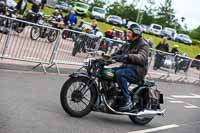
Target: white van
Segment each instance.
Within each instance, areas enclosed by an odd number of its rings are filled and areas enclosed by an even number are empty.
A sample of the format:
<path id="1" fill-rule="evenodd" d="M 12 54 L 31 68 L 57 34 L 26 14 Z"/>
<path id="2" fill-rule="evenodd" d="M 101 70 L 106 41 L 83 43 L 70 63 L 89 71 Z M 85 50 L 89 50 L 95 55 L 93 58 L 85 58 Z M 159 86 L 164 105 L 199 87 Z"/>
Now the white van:
<path id="1" fill-rule="evenodd" d="M 160 36 L 160 32 L 162 31 L 162 26 L 158 24 L 151 24 L 148 30 L 148 33 L 158 36 Z"/>
<path id="2" fill-rule="evenodd" d="M 92 14 L 91 18 L 94 18 L 98 20 L 105 20 L 106 12 L 107 11 L 103 8 L 95 7 L 94 6 L 92 10 Z"/>

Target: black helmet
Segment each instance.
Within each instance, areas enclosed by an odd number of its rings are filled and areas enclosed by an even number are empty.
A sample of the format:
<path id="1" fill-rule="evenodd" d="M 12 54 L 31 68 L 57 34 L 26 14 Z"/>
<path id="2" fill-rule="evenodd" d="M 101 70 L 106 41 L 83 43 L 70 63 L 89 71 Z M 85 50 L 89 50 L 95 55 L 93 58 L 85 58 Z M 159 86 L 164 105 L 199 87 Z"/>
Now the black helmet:
<path id="1" fill-rule="evenodd" d="M 133 32 L 135 34 L 133 35 L 140 36 L 142 35 L 142 32 L 140 26 L 135 24 L 131 24 L 133 25 L 129 25 L 131 26 L 127 29 Z"/>

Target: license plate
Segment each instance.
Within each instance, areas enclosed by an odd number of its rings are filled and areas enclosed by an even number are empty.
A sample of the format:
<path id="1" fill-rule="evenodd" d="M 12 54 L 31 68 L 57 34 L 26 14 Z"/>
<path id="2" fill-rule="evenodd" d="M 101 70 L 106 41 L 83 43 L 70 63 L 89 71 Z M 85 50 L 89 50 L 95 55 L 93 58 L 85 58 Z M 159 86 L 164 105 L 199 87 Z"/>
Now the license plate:
<path id="1" fill-rule="evenodd" d="M 159 103 L 161 104 L 165 103 L 164 102 L 163 94 L 160 94 L 159 99 Z"/>

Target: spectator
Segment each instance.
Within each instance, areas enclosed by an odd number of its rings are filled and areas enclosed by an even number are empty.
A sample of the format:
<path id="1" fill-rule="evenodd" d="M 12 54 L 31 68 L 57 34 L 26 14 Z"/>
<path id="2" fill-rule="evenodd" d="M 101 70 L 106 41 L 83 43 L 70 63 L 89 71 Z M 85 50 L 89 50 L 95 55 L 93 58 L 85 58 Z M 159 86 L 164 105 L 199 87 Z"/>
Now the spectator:
<path id="1" fill-rule="evenodd" d="M 64 23 L 67 25 L 68 24 L 72 25 L 76 25 L 77 23 L 77 16 L 74 10 L 71 10 L 69 14 L 67 14 L 69 15 L 65 17 Z"/>
<path id="2" fill-rule="evenodd" d="M 47 0 L 42 0 L 41 3 L 41 9 L 44 9 L 44 7 L 47 2 Z"/>
<path id="3" fill-rule="evenodd" d="M 97 26 L 98 26 L 97 20 L 95 19 L 93 19 L 91 23 L 93 35 L 94 33 L 96 36 L 97 31 L 99 31 Z"/>
<path id="4" fill-rule="evenodd" d="M 15 1 L 13 0 L 6 0 L 6 4 L 9 8 L 13 8 L 13 10 L 16 6 L 17 5 Z"/>
<path id="5" fill-rule="evenodd" d="M 160 68 L 163 64 L 163 61 L 165 57 L 164 58 L 165 53 L 157 52 L 155 56 L 154 66 L 153 69 L 156 70 Z M 156 48 L 158 50 L 165 52 L 169 52 L 169 46 L 167 42 L 167 38 L 165 37 L 164 36 L 162 42 L 160 42 Z"/>
<path id="6" fill-rule="evenodd" d="M 84 17 L 81 17 L 81 18 L 78 23 L 78 28 L 81 28 L 85 21 L 84 22 Z"/>
<path id="7" fill-rule="evenodd" d="M 175 54 L 179 53 L 179 49 L 178 51 L 179 46 L 178 45 L 174 45 L 171 51 L 171 53 Z"/>
<path id="8" fill-rule="evenodd" d="M 165 37 L 164 36 L 162 42 L 161 42 L 157 45 L 156 49 L 164 52 L 169 52 L 169 45 L 167 41 L 167 38 Z"/>
<path id="9" fill-rule="evenodd" d="M 33 12 L 39 12 L 41 1 L 42 0 L 19 0 L 17 4 L 16 9 L 20 12 L 18 13 L 23 15 L 25 11 L 27 6 L 27 2 L 33 3 L 32 4 L 32 8 L 31 8 Z"/>

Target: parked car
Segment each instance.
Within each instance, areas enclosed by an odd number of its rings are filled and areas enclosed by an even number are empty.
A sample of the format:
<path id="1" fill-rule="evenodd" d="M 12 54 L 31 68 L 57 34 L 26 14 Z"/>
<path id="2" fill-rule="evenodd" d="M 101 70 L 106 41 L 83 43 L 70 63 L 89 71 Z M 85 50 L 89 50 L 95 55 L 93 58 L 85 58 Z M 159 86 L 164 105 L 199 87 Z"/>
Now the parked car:
<path id="1" fill-rule="evenodd" d="M 68 3 L 61 1 L 57 1 L 59 2 L 55 5 L 55 9 L 63 10 L 64 11 L 68 11 L 69 7 Z"/>
<path id="2" fill-rule="evenodd" d="M 89 6 L 88 4 L 83 3 L 79 2 L 75 2 L 73 10 L 74 9 L 75 10 L 77 14 L 82 15 L 87 15 L 88 14 Z"/>
<path id="3" fill-rule="evenodd" d="M 175 41 L 186 44 L 191 45 L 192 44 L 192 40 L 191 39 L 188 35 L 184 34 L 178 34 L 176 38 L 175 37 Z"/>
<path id="4" fill-rule="evenodd" d="M 160 36 L 162 37 L 166 37 L 170 40 L 175 40 L 176 32 L 176 30 L 171 28 L 166 27 L 161 31 Z"/>
<path id="5" fill-rule="evenodd" d="M 200 53 L 194 58 L 197 59 L 192 62 L 191 67 L 195 67 L 199 70 L 200 70 L 200 57 Z M 198 62 L 197 60 L 198 60 L 199 60 Z"/>
<path id="6" fill-rule="evenodd" d="M 140 27 L 141 29 L 141 27 L 138 23 L 130 21 L 128 21 L 127 26 L 127 28 L 131 28 L 129 27 L 131 26 L 135 27 L 133 26 L 137 27 Z"/>
<path id="7" fill-rule="evenodd" d="M 142 25 L 144 24 L 140 25 L 142 32 L 147 33 L 148 27 L 148 25 Z"/>
<path id="8" fill-rule="evenodd" d="M 118 16 L 113 15 L 109 15 L 107 18 L 107 22 L 114 25 L 122 26 L 122 18 Z"/>
<path id="9" fill-rule="evenodd" d="M 106 10 L 104 8 L 94 7 L 93 6 L 91 18 L 96 18 L 94 19 L 104 21 L 105 20 Z"/>
<path id="10" fill-rule="evenodd" d="M 160 32 L 162 31 L 162 26 L 157 24 L 151 24 L 148 30 L 148 33 L 158 36 L 160 36 Z"/>

